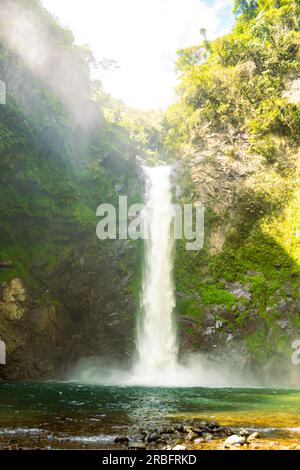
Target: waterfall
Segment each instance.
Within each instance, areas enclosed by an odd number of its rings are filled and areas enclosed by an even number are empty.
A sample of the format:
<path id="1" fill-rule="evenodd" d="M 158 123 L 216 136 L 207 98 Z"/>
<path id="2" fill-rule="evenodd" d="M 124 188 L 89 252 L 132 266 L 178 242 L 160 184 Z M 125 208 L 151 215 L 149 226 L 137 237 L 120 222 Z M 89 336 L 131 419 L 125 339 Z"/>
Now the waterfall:
<path id="1" fill-rule="evenodd" d="M 171 168 L 166 165 L 152 168 L 144 167 L 145 183 L 145 204 L 141 216 L 147 236 L 144 242 L 144 264 L 143 281 L 141 291 L 141 307 L 137 322 L 136 337 L 136 356 L 132 367 L 125 370 L 98 358 L 83 360 L 74 373 L 72 379 L 80 382 L 97 384 L 131 386 L 164 386 L 168 387 L 225 386 L 234 383 L 231 373 L 231 364 L 229 368 L 224 364 L 214 364 L 202 354 L 198 353 L 188 354 L 178 360 L 178 353 L 176 323 L 173 318 L 175 303 L 174 289 L 172 277 L 173 265 L 173 220 L 174 208 L 172 204 L 171 185 Z"/>
<path id="2" fill-rule="evenodd" d="M 143 382 L 158 383 L 161 379 L 174 374 L 177 363 L 177 348 L 176 327 L 173 317 L 175 302 L 172 276 L 173 260 L 173 237 L 171 233 L 172 229 L 173 213 L 170 176 L 171 178 L 171 168 L 166 165 L 152 168 L 144 167 L 145 179 L 145 207 L 143 215 L 145 227 L 148 235 L 145 241 L 144 270 L 141 297 L 141 314 L 138 321 L 136 342 L 137 358 L 133 374 Z"/>

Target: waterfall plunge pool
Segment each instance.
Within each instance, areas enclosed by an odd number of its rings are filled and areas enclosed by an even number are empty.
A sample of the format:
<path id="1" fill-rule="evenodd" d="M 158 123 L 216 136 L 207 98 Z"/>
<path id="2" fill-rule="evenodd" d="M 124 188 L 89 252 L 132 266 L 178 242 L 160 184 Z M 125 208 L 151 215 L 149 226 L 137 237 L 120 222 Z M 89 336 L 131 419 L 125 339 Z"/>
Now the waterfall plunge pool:
<path id="1" fill-rule="evenodd" d="M 210 421 L 214 420 L 223 425 L 254 430 L 262 430 L 266 440 L 286 439 L 288 443 L 300 439 L 300 391 L 283 389 L 237 388 L 163 388 L 86 385 L 67 382 L 55 382 L 29 383 L 0 383 L 0 448 L 56 448 L 60 449 L 85 448 L 115 448 L 114 440 L 117 435 L 134 435 L 142 428 L 147 428 L 178 423 L 188 423 L 195 419 Z"/>

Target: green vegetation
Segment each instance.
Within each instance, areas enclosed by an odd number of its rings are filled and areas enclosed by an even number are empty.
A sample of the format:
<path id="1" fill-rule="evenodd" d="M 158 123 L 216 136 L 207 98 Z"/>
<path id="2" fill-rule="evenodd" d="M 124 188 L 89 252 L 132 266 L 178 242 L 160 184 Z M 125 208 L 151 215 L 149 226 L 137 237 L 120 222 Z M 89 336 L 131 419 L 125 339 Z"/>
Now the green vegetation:
<path id="1" fill-rule="evenodd" d="M 211 191 L 206 205 L 205 238 L 204 248 L 198 253 L 185 252 L 183 244 L 177 243 L 175 269 L 174 273 L 177 291 L 184 293 L 185 298 L 179 300 L 178 312 L 200 320 L 206 305 L 223 307 L 223 312 L 233 311 L 235 316 L 228 324 L 242 333 L 248 318 L 255 318 L 258 330 L 245 332 L 247 349 L 259 360 L 264 360 L 275 351 L 288 355 L 290 341 L 286 332 L 281 330 L 276 322 L 285 318 L 296 326 L 297 320 L 296 299 L 300 298 L 298 286 L 300 281 L 300 246 L 299 225 L 300 221 L 299 168 L 298 160 L 300 128 L 300 111 L 299 102 L 288 99 L 289 83 L 299 77 L 300 41 L 299 23 L 300 11 L 299 2 L 292 0 L 235 0 L 236 24 L 230 33 L 213 41 L 208 41 L 205 30 L 200 32 L 204 38 L 203 43 L 178 51 L 177 67 L 180 78 L 177 102 L 169 107 L 165 116 L 166 136 L 165 142 L 169 152 L 177 154 L 183 168 L 179 183 L 183 188 L 183 202 L 199 200 L 203 202 L 203 188 L 194 175 L 215 175 L 218 182 L 220 167 L 217 156 L 221 153 L 228 173 L 242 165 L 247 169 L 231 188 L 232 198 L 230 203 L 222 202 Z M 229 292 L 227 286 L 235 283 L 245 287 L 250 298 L 238 298 Z M 222 234 L 224 238 L 219 248 L 215 250 L 213 233 Z M 209 156 L 201 156 L 203 163 L 196 165 L 194 157 L 208 150 Z M 288 297 L 294 306 L 280 309 L 280 301 L 285 302 Z M 222 181 L 228 191 L 228 179 Z M 237 304 L 240 309 L 235 314 Z M 200 180 L 205 183 L 205 177 Z"/>
<path id="2" fill-rule="evenodd" d="M 298 0 L 235 0 L 236 24 L 230 33 L 213 41 L 209 40 L 205 28 L 201 29 L 201 43 L 178 51 L 177 69 L 179 76 L 178 99 L 163 116 L 159 111 L 144 112 L 130 109 L 104 92 L 100 83 L 91 79 L 90 68 L 94 61 L 90 49 L 76 46 L 71 32 L 63 28 L 42 7 L 38 0 L 16 0 L 19 6 L 34 12 L 51 47 L 52 63 L 56 63 L 55 75 L 47 75 L 7 42 L 4 30 L 13 26 L 0 24 L 0 78 L 8 84 L 7 104 L 0 107 L 0 179 L 1 187 L 0 210 L 0 262 L 11 261 L 13 267 L 0 269 L 0 285 L 18 275 L 32 288 L 63 265 L 78 270 L 83 248 L 105 266 L 114 258 L 125 278 L 122 294 L 131 294 L 138 304 L 140 283 L 142 244 L 129 242 L 124 253 L 117 244 L 102 244 L 95 238 L 96 208 L 102 202 L 117 203 L 119 194 L 128 194 L 130 202 L 138 202 L 142 198 L 136 175 L 136 155 L 153 165 L 160 159 L 180 162 L 178 182 L 182 189 L 181 202 L 205 202 L 205 246 L 198 252 L 185 251 L 185 240 L 177 242 L 174 272 L 177 295 L 177 313 L 189 317 L 198 325 L 208 312 L 224 322 L 230 331 L 242 333 L 248 350 L 260 360 L 265 360 L 274 350 L 286 355 L 287 336 L 277 324 L 278 319 L 284 319 L 299 328 L 299 311 L 293 306 L 300 297 L 300 207 L 299 174 L 300 114 L 299 101 L 288 98 L 290 83 L 299 77 L 300 41 L 299 23 L 300 7 Z M 232 284 L 243 291 L 239 296 L 231 292 Z M 187 332 L 197 340 L 194 328 L 188 325 Z M 280 306 L 280 300 L 294 303 L 292 307 Z M 211 182 L 205 194 L 202 185 Z M 253 332 L 249 319 L 257 323 Z M 203 170 L 205 178 L 199 179 Z"/>
<path id="3" fill-rule="evenodd" d="M 208 127 L 226 132 L 233 128 L 247 133 L 251 142 L 253 153 L 264 147 L 264 154 L 269 155 L 276 147 L 276 138 L 280 136 L 288 138 L 291 145 L 299 144 L 299 132 L 300 116 L 299 107 L 288 102 L 282 95 L 289 79 L 296 77 L 299 69 L 299 46 L 300 42 L 299 23 L 299 3 L 294 0 L 271 1 L 261 0 L 256 2 L 237 1 L 235 7 L 237 20 L 232 32 L 214 41 L 205 40 L 201 45 L 178 51 L 179 58 L 177 65 L 181 80 L 178 91 L 181 100 L 169 108 L 166 118 L 166 124 L 169 129 L 166 142 L 173 148 L 180 149 L 185 143 L 194 144 L 200 141 Z"/>
<path id="4" fill-rule="evenodd" d="M 20 8 L 24 7 L 27 14 L 34 14 L 52 48 L 53 58 L 57 65 L 54 77 L 44 74 L 43 69 L 35 74 L 26 56 L 12 49 L 6 39 L 5 28 L 10 25 L 0 24 L 0 79 L 7 83 L 7 104 L 0 107 L 0 176 L 1 188 L 0 211 L 1 222 L 0 231 L 0 261 L 11 260 L 13 268 L 0 270 L 0 283 L 16 276 L 21 277 L 30 283 L 34 283 L 35 275 L 54 270 L 64 260 L 80 252 L 83 243 L 95 244 L 96 207 L 103 202 L 116 203 L 119 194 L 115 189 L 117 184 L 135 200 L 136 184 L 132 184 L 135 155 L 146 141 L 139 142 L 135 135 L 124 122 L 104 118 L 102 108 L 109 112 L 109 97 L 102 93 L 100 84 L 92 82 L 89 75 L 90 65 L 93 60 L 91 50 L 75 45 L 72 34 L 58 25 L 55 19 L 42 8 L 39 1 L 27 0 L 17 2 Z M 65 74 L 65 61 L 68 65 L 68 75 L 76 78 L 69 82 Z"/>

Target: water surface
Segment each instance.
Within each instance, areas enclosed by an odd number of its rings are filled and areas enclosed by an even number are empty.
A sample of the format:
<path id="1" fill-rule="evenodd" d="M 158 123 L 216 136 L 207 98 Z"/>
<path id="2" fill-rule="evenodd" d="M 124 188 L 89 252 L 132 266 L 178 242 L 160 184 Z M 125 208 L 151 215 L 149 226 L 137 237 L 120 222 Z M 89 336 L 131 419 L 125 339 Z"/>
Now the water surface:
<path id="1" fill-rule="evenodd" d="M 189 422 L 194 419 L 217 420 L 220 424 L 232 426 L 236 428 L 245 427 L 257 430 L 261 429 L 273 436 L 290 433 L 297 434 L 300 429 L 300 390 L 226 388 L 158 388 L 103 386 L 58 382 L 0 384 L 0 446 L 19 444 L 28 447 L 63 447 L 80 447 L 84 446 L 102 448 L 107 446 L 112 447 L 114 439 L 117 435 L 124 434 L 134 435 L 142 427 L 154 427 L 158 425 L 179 422 Z"/>

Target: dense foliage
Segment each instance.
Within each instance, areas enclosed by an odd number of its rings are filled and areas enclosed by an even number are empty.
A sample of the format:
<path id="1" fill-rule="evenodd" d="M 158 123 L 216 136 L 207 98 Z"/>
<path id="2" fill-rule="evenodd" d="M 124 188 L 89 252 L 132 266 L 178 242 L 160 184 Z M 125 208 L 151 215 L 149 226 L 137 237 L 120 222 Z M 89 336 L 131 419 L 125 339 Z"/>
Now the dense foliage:
<path id="1" fill-rule="evenodd" d="M 75 271 L 79 269 L 83 249 L 99 261 L 116 259 L 125 278 L 124 284 L 137 293 L 140 286 L 134 256 L 118 252 L 119 244 L 99 244 L 95 234 L 97 205 L 103 202 L 116 203 L 120 193 L 128 194 L 135 203 L 139 197 L 135 163 L 137 155 L 152 162 L 162 157 L 180 161 L 179 183 L 182 203 L 200 200 L 201 186 L 194 174 L 209 170 L 202 182 L 212 182 L 206 207 L 205 246 L 200 252 L 186 252 L 183 241 L 177 244 L 175 272 L 178 314 L 192 318 L 196 325 L 190 332 L 192 338 L 203 328 L 208 310 L 224 325 L 224 333 L 241 334 L 249 350 L 263 360 L 275 350 L 283 351 L 289 338 L 275 322 L 283 317 L 295 328 L 300 324 L 294 306 L 284 313 L 278 308 L 279 300 L 300 301 L 299 281 L 300 277 L 299 214 L 300 209 L 298 153 L 300 138 L 300 104 L 288 96 L 289 84 L 299 77 L 300 39 L 299 25 L 300 7 L 298 0 L 235 0 L 236 25 L 229 34 L 210 42 L 204 27 L 200 32 L 204 39 L 201 44 L 178 51 L 177 67 L 179 76 L 178 99 L 162 117 L 160 112 L 144 112 L 130 109 L 104 92 L 101 83 L 91 80 L 90 69 L 96 64 L 88 47 L 75 45 L 72 33 L 64 29 L 41 6 L 39 0 L 1 0 L 0 33 L 0 79 L 7 84 L 7 104 L 0 106 L 0 262 L 12 262 L 11 269 L 0 269 L 0 284 L 18 275 L 32 287 L 64 262 Z M 230 285 L 237 282 L 246 287 L 248 298 L 239 298 L 230 291 Z M 30 25 L 29 34 L 14 38 L 14 32 L 26 22 Z M 255 323 L 254 328 L 247 330 L 249 319 Z M 196 347 L 206 347 L 196 338 Z M 231 202 L 224 201 L 230 192 Z M 16 18 L 22 18 L 21 26 Z"/>
<path id="2" fill-rule="evenodd" d="M 101 89 L 101 85 L 90 80 L 90 67 L 93 60 L 92 53 L 85 47 L 75 45 L 73 35 L 61 27 L 53 17 L 35 0 L 17 0 L 2 3 L 0 25 L 0 79 L 6 83 L 7 91 L 6 105 L 0 105 L 0 180 L 1 184 L 0 215 L 0 260 L 10 260 L 13 264 L 13 269 L 0 271 L 0 281 L 19 275 L 28 277 L 35 262 L 40 266 L 52 268 L 64 256 L 75 250 L 75 241 L 81 237 L 89 238 L 91 243 L 96 243 L 95 229 L 96 225 L 96 206 L 102 202 L 116 202 L 119 193 L 114 189 L 117 184 L 125 190 L 134 173 L 134 158 L 141 146 L 125 126 L 104 117 L 102 107 L 108 109 L 109 98 Z M 47 48 L 43 50 L 43 60 L 36 60 L 32 52 L 30 38 L 25 49 L 16 47 L 9 33 L 15 20 L 14 30 L 20 35 L 25 34 L 13 15 L 15 8 L 18 13 L 18 17 L 34 25 L 29 35 L 42 32 Z M 131 194 L 135 191 L 130 182 L 131 188 Z M 38 52 L 39 44 L 35 44 Z"/>
<path id="3" fill-rule="evenodd" d="M 177 65 L 181 80 L 178 91 L 180 98 L 179 102 L 170 107 L 167 114 L 167 122 L 169 129 L 167 140 L 172 147 L 180 148 L 184 142 L 195 143 L 201 141 L 201 133 L 209 127 L 225 131 L 235 128 L 247 132 L 251 141 L 253 152 L 263 152 L 267 158 L 275 158 L 276 144 L 273 139 L 274 135 L 284 136 L 292 140 L 295 144 L 299 143 L 299 130 L 300 120 L 299 107 L 287 101 L 283 96 L 287 81 L 299 75 L 299 54 L 300 36 L 299 27 L 300 7 L 298 0 L 269 0 L 251 1 L 241 0 L 235 2 L 236 24 L 231 33 L 214 41 L 205 40 L 201 45 L 178 51 L 179 58 Z"/>
<path id="4" fill-rule="evenodd" d="M 263 361 L 276 353 L 290 353 L 290 336 L 279 327 L 280 319 L 291 323 L 294 332 L 298 326 L 300 262 L 299 222 L 300 218 L 299 179 L 300 107 L 296 92 L 294 99 L 289 96 L 290 84 L 299 78 L 300 40 L 299 22 L 300 6 L 298 0 L 236 0 L 234 10 L 236 17 L 235 25 L 230 33 L 213 41 L 207 40 L 205 31 L 200 31 L 205 40 L 200 44 L 178 51 L 177 67 L 180 79 L 177 102 L 170 106 L 165 116 L 166 144 L 170 152 L 177 154 L 183 169 L 180 182 L 183 187 L 184 201 L 200 200 L 206 204 L 204 249 L 196 253 L 187 253 L 182 244 L 178 244 L 175 269 L 176 289 L 182 293 L 177 304 L 180 314 L 190 316 L 196 324 L 205 326 L 207 319 L 207 305 L 226 326 L 217 333 L 219 339 L 226 337 L 225 330 L 246 339 L 247 349 Z M 251 300 L 239 300 L 227 292 L 229 283 L 247 286 Z M 280 311 L 280 304 L 289 296 L 295 300 L 293 306 Z M 201 187 L 207 183 L 208 195 Z M 223 171 L 227 171 L 227 178 L 220 177 Z M 216 241 L 220 241 L 220 247 L 215 249 Z M 253 330 L 253 322 L 260 331 Z M 231 202 L 226 201 L 230 193 Z"/>

